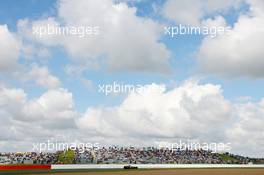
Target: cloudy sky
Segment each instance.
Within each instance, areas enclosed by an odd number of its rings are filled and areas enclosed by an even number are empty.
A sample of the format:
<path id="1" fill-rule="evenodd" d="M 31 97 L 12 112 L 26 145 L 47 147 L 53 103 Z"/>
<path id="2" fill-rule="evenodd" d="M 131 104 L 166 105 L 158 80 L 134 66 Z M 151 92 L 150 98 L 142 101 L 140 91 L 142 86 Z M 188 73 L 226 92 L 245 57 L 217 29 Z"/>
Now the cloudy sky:
<path id="1" fill-rule="evenodd" d="M 198 140 L 202 142 L 231 143 L 231 152 L 256 157 L 264 157 L 264 54 L 264 0 L 189 0 L 185 1 L 175 0 L 112 0 L 48 0 L 44 1 L 36 0 L 2 0 L 0 6 L 0 151 L 23 151 L 32 149 L 32 144 L 49 140 L 71 142 L 96 142 L 104 144 L 151 145 L 159 141 L 172 142 L 182 139 Z M 205 27 L 214 26 L 228 28 L 230 32 L 213 37 L 209 35 L 186 34 L 173 37 L 164 30 L 178 25 Z M 87 26 L 95 32 L 84 37 L 77 35 L 65 35 L 55 34 L 39 36 L 36 30 L 44 26 L 53 26 L 61 28 Z M 140 85 L 145 90 L 105 94 L 98 88 L 116 83 L 122 85 Z"/>

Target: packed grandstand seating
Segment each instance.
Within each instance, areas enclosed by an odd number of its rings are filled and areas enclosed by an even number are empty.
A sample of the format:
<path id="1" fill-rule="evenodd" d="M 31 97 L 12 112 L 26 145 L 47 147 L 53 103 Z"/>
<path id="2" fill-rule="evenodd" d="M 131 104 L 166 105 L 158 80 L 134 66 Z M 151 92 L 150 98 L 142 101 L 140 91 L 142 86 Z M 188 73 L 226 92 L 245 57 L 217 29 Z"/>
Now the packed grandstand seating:
<path id="1" fill-rule="evenodd" d="M 213 153 L 213 152 L 200 149 L 201 150 L 180 150 L 160 149 L 152 147 L 145 148 L 123 147 L 104 147 L 102 148 L 83 150 L 79 149 L 69 150 L 73 153 L 72 156 L 72 160 L 64 162 L 63 160 L 68 159 L 66 152 L 69 151 L 59 151 L 52 153 L 38 153 L 34 152 L 22 153 L 0 153 L 0 164 L 60 164 L 64 163 L 85 164 L 232 164 L 247 164 L 251 163 L 258 164 L 264 164 L 264 159 L 254 159 L 231 154 L 227 153 Z"/>

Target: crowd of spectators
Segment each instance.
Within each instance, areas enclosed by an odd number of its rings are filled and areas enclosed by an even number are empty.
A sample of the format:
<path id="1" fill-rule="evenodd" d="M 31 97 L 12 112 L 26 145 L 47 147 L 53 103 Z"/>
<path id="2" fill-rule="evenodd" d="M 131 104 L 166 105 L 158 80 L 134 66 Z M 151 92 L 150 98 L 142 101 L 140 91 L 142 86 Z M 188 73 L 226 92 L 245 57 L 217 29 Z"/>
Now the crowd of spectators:
<path id="1" fill-rule="evenodd" d="M 174 163 L 178 164 L 199 163 L 221 163 L 220 157 L 213 153 L 209 151 L 201 150 L 179 150 L 159 149 L 151 147 L 147 148 L 137 149 L 132 147 L 130 148 L 108 147 L 110 148 L 103 148 L 94 152 L 97 156 L 93 158 L 93 161 L 99 163 L 122 163 L 145 164 L 165 164 Z"/>
<path id="2" fill-rule="evenodd" d="M 74 155 L 72 163 L 79 164 L 233 164 L 264 163 L 264 159 L 253 159 L 246 157 L 231 154 L 227 153 L 214 153 L 210 151 L 200 149 L 198 150 L 190 150 L 186 149 L 184 150 L 178 149 L 174 150 L 166 149 L 160 149 L 152 147 L 143 148 L 127 147 L 102 147 L 102 148 L 79 150 L 81 149 L 74 149 Z M 59 159 L 63 158 L 63 151 L 59 151 L 52 153 L 38 153 L 34 152 L 22 153 L 0 153 L 0 164 L 55 164 L 64 163 Z"/>
<path id="3" fill-rule="evenodd" d="M 58 158 L 57 153 L 42 153 L 30 152 L 22 153 L 18 152 L 20 153 L 0 153 L 0 164 L 54 164 L 58 162 Z"/>

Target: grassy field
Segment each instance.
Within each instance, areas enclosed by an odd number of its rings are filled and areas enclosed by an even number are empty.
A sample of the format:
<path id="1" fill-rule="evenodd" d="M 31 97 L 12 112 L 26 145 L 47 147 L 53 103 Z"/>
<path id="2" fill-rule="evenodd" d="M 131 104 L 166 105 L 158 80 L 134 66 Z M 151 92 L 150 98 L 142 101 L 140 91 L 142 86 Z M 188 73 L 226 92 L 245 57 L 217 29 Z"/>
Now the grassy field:
<path id="1" fill-rule="evenodd" d="M 264 169 L 262 168 L 212 168 L 209 168 L 205 169 L 149 169 L 127 170 L 114 169 L 108 170 L 56 170 L 46 170 L 38 171 L 34 170 L 28 171 L 30 170 L 18 171 L 1 171 L 0 174 L 26 174 L 37 175 L 41 174 L 52 175 L 50 174 L 57 175 L 71 175 L 69 174 L 78 175 L 98 175 L 102 174 L 111 175 L 264 175 Z"/>

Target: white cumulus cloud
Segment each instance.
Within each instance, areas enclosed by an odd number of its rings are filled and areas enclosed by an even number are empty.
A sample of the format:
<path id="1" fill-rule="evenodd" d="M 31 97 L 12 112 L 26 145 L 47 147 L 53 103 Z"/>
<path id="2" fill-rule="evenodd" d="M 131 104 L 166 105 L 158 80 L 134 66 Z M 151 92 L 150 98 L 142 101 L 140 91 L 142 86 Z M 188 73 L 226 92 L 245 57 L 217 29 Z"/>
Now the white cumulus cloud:
<path id="1" fill-rule="evenodd" d="M 185 1 L 177 0 L 167 0 L 164 4 L 162 11 L 163 16 L 171 20 L 181 24 L 188 25 L 200 25 L 201 21 L 209 15 L 213 15 L 214 13 L 221 12 L 223 13 L 227 11 L 232 7 L 237 8 L 242 0 L 183 0 Z"/>
<path id="2" fill-rule="evenodd" d="M 8 30 L 7 25 L 0 25 L 0 72 L 7 72 L 12 71 L 17 68 L 18 64 L 17 62 L 19 54 L 20 45 L 19 41 L 16 37 L 15 34 L 12 33 Z"/>
<path id="3" fill-rule="evenodd" d="M 125 3 L 115 3 L 110 0 L 87 1 L 83 0 L 74 1 L 72 0 L 62 0 L 58 2 L 58 16 L 41 19 L 35 21 L 23 20 L 19 22 L 19 29 L 24 36 L 47 46 L 62 46 L 71 58 L 74 63 L 82 67 L 85 65 L 86 68 L 98 68 L 102 63 L 106 64 L 109 71 L 129 71 L 167 73 L 170 72 L 169 59 L 170 53 L 164 44 L 159 41 L 162 34 L 162 25 L 149 18 L 139 17 L 136 13 L 137 9 L 134 7 L 130 7 Z M 83 27 L 87 26 L 92 27 L 98 27 L 98 34 L 81 37 L 78 35 L 69 35 L 65 36 L 59 35 L 45 35 L 41 37 L 32 34 L 33 30 L 31 29 L 48 25 L 55 27 Z"/>
<path id="4" fill-rule="evenodd" d="M 51 74 L 50 73 L 47 67 L 40 67 L 36 65 L 33 65 L 32 69 L 29 74 L 30 78 L 35 80 L 37 85 L 47 88 L 53 89 L 56 88 L 60 87 L 61 83 L 60 83 L 59 79 Z"/>
<path id="5" fill-rule="evenodd" d="M 264 14 L 263 1 L 249 1 L 250 7 L 250 11 L 247 13 L 240 16 L 237 21 L 231 29 L 228 35 L 219 35 L 218 37 L 212 38 L 208 37 L 204 39 L 200 47 L 197 55 L 198 59 L 198 63 L 200 67 L 203 72 L 215 74 L 227 77 L 243 77 L 263 78 L 264 74 L 264 58 L 263 60 L 264 51 L 262 48 L 262 44 L 264 41 Z"/>

